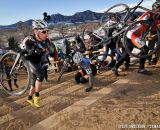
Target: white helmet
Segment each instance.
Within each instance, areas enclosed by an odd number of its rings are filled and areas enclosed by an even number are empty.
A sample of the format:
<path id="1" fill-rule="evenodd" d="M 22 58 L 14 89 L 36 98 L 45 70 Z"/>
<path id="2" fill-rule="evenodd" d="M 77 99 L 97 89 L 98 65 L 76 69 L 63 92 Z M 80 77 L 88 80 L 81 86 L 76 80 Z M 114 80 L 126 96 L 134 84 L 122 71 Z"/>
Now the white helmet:
<path id="1" fill-rule="evenodd" d="M 79 52 L 76 52 L 73 57 L 73 61 L 78 64 L 79 63 L 81 62 L 83 58 L 83 54 Z"/>
<path id="2" fill-rule="evenodd" d="M 32 28 L 35 29 L 43 29 L 48 28 L 48 26 L 47 22 L 46 22 L 42 20 L 34 20 L 32 23 Z"/>

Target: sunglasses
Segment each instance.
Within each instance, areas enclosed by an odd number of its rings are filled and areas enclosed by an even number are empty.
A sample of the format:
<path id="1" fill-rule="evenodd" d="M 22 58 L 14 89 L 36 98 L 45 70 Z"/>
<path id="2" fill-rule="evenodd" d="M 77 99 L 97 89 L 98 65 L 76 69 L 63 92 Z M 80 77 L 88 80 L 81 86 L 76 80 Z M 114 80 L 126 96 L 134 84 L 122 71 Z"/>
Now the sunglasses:
<path id="1" fill-rule="evenodd" d="M 48 30 L 40 30 L 40 32 L 44 34 L 48 33 Z"/>

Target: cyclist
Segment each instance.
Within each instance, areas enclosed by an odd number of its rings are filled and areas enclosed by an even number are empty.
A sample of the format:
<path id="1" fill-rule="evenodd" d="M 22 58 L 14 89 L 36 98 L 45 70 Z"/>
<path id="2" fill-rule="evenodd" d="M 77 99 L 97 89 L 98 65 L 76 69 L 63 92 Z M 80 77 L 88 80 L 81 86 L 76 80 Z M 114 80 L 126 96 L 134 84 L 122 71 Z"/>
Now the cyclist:
<path id="1" fill-rule="evenodd" d="M 103 47 L 104 53 L 108 53 L 109 49 L 111 50 L 111 53 L 114 57 L 116 54 L 116 59 L 112 60 L 112 62 L 108 65 L 112 70 L 113 73 L 117 76 L 118 76 L 118 70 L 120 70 L 119 67 L 124 61 L 126 61 L 126 67 L 130 66 L 129 65 L 129 57 L 121 57 L 117 51 L 116 48 L 116 42 L 118 38 L 118 36 L 114 38 L 112 38 L 106 43 L 104 43 Z M 109 27 L 115 25 L 117 24 L 115 23 L 119 22 L 119 18 L 118 20 L 119 17 L 118 17 L 113 14 L 111 14 L 110 18 L 104 25 L 106 29 L 105 30 L 106 35 L 108 38 L 112 37 L 113 33 L 115 33 L 116 32 L 118 28 L 116 27 Z M 119 66 L 115 67 L 116 63 L 120 64 L 119 65 Z M 105 58 L 104 56 L 103 59 Z"/>
<path id="2" fill-rule="evenodd" d="M 102 37 L 104 37 L 106 35 L 106 31 L 102 28 L 99 28 L 93 31 L 94 32 L 89 32 L 87 36 L 86 34 L 84 38 L 86 48 L 86 52 L 83 54 L 87 55 L 85 56 L 90 58 L 94 57 L 94 53 L 99 54 L 101 55 L 99 56 L 98 57 L 99 66 L 106 66 L 108 64 L 109 68 L 111 65 L 112 67 L 112 65 L 114 61 L 111 61 L 111 63 L 107 64 L 109 63 L 108 62 L 104 60 L 106 59 L 108 55 L 107 56 L 108 52 L 108 46 L 105 44 L 99 44 L 99 45 L 95 47 L 94 44 L 97 43 L 95 44 L 102 42 L 101 36 Z"/>
<path id="3" fill-rule="evenodd" d="M 87 50 L 86 49 L 85 45 L 82 39 L 78 34 L 75 38 L 76 45 L 79 51 L 79 52 L 83 53 Z"/>
<path id="4" fill-rule="evenodd" d="M 140 38 L 141 33 L 145 31 L 146 30 L 146 26 L 144 25 L 137 25 L 134 29 L 130 30 L 127 34 L 127 37 L 130 39 L 132 44 L 141 50 L 141 55 L 145 55 L 147 54 L 149 50 L 147 46 L 146 45 L 145 41 Z M 137 20 L 137 21 L 144 20 L 154 20 L 155 16 L 152 12 L 148 11 L 149 12 L 146 12 L 140 16 Z M 144 65 L 145 65 L 146 58 L 140 58 L 140 65 L 138 71 L 139 73 L 146 74 L 151 74 L 151 72 L 147 71 L 149 70 L 144 69 Z M 158 0 L 152 5 L 152 10 L 155 12 L 159 12 L 160 10 L 160 1 Z M 160 27 L 160 18 L 158 21 L 158 27 Z"/>
<path id="5" fill-rule="evenodd" d="M 116 49 L 116 42 L 118 37 L 113 38 L 115 39 L 111 39 L 111 44 L 108 45 L 109 49 L 110 47 L 112 51 L 113 52 L 117 53 L 118 57 L 117 56 L 117 60 L 113 68 L 112 67 L 112 72 L 117 76 L 119 76 L 118 71 L 119 67 L 124 63 L 124 65 L 126 70 L 129 68 L 130 64 L 130 58 L 129 54 L 125 51 L 124 47 L 122 47 L 122 55 L 119 55 Z M 128 20 L 128 24 L 134 23 L 133 22 L 138 16 L 135 14 L 133 14 L 131 18 Z M 131 46 L 128 48 L 131 50 L 134 48 Z M 122 40 L 118 41 L 121 42 L 121 41 Z M 115 30 L 111 31 L 112 32 Z M 110 35 L 112 35 L 111 33 Z"/>
<path id="6" fill-rule="evenodd" d="M 35 105 L 36 107 L 40 107 L 40 98 L 39 94 L 43 79 L 44 79 L 45 73 L 45 68 L 47 63 L 48 65 L 48 61 L 46 51 L 46 47 L 50 45 L 52 44 L 48 38 L 48 26 L 46 22 L 42 20 L 35 20 L 32 22 L 32 26 L 34 34 L 25 38 L 23 41 L 23 45 L 25 46 L 24 50 L 25 49 L 27 53 L 26 59 L 28 60 L 30 68 L 31 74 L 31 87 L 29 93 L 29 95 L 27 101 L 29 103 L 32 105 Z M 31 97 L 35 94 L 34 98 Z M 46 46 L 45 48 L 44 46 L 45 44 Z"/>
<path id="7" fill-rule="evenodd" d="M 96 67 L 94 66 L 96 65 L 91 64 L 89 59 L 83 56 L 83 54 L 79 52 L 76 52 L 73 57 L 73 61 L 79 66 L 80 66 L 81 70 L 75 75 L 75 79 L 77 83 L 81 83 L 83 84 L 89 82 L 89 86 L 87 87 L 86 87 L 85 91 L 88 92 L 92 90 L 93 84 L 93 76 L 96 75 L 97 71 Z"/>

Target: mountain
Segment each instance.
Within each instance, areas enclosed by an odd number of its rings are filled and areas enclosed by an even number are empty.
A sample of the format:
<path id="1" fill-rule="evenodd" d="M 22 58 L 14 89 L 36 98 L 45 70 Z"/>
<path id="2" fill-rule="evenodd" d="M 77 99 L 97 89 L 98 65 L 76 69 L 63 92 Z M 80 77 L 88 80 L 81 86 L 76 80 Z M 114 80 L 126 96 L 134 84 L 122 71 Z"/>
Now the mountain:
<path id="1" fill-rule="evenodd" d="M 93 20 L 100 20 L 100 19 L 103 14 L 104 13 L 98 13 L 88 10 L 87 10 L 83 12 L 78 12 L 71 16 L 67 16 L 60 14 L 52 14 L 51 16 L 51 20 L 48 22 L 53 23 L 58 23 L 63 22 L 61 23 L 69 22 L 73 23 L 78 22 L 84 22 L 88 20 L 92 21 Z M 28 20 L 24 22 L 20 21 L 14 24 L 10 25 L 2 26 L 0 24 L 0 29 L 15 29 L 18 23 L 18 25 L 19 25 L 23 24 L 32 26 L 31 25 L 31 24 L 33 20 L 31 19 L 29 20 Z"/>
<path id="2" fill-rule="evenodd" d="M 92 20 L 90 21 L 95 20 L 100 20 L 101 16 L 102 18 L 103 13 L 96 13 L 89 10 L 83 12 L 79 12 L 75 14 L 72 16 L 72 20 L 78 20 L 82 22 L 85 22 L 87 20 Z"/>
<path id="3" fill-rule="evenodd" d="M 4 26 L 0 25 L 0 30 L 5 29 L 15 29 L 16 28 L 16 24 L 11 24 L 13 25 L 8 25 Z"/>
<path id="4" fill-rule="evenodd" d="M 93 12 L 89 10 L 87 10 L 83 12 L 78 12 L 71 16 L 66 16 L 59 14 L 55 14 L 51 15 L 51 22 L 57 23 L 60 22 L 69 22 L 73 23 L 78 22 L 84 22 L 89 20 L 91 21 L 96 20 L 100 20 L 100 19 L 103 14 L 104 13 L 99 13 Z"/>

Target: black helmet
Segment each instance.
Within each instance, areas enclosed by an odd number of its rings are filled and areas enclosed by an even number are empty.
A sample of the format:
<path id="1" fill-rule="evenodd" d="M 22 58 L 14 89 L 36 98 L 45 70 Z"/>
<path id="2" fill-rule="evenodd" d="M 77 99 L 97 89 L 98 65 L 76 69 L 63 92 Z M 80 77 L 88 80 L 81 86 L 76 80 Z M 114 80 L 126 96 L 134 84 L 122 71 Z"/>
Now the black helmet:
<path id="1" fill-rule="evenodd" d="M 155 10 L 159 8 L 160 8 L 160 0 L 156 0 L 156 2 L 152 5 L 152 9 Z"/>

